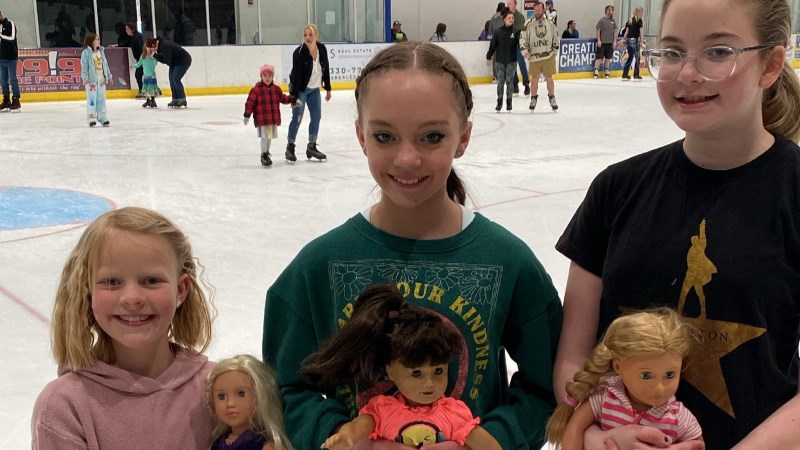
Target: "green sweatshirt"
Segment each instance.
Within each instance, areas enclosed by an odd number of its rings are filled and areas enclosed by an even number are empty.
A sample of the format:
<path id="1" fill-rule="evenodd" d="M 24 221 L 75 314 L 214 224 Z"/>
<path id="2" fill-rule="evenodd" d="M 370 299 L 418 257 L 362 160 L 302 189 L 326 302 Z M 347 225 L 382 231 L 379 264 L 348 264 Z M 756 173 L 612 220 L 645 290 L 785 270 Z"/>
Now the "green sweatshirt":
<path id="1" fill-rule="evenodd" d="M 562 319 L 561 303 L 550 278 L 527 245 L 508 231 L 479 214 L 463 231 L 453 237 L 437 240 L 413 240 L 390 235 L 376 228 L 359 213 L 345 223 L 306 245 L 279 277 L 267 293 L 264 319 L 263 356 L 276 370 L 283 402 L 287 433 L 298 450 L 316 450 L 338 425 L 352 419 L 372 395 L 384 393 L 377 389 L 367 390 L 352 383 L 322 392 L 310 384 L 298 373 L 302 360 L 349 320 L 355 296 L 372 283 L 395 282 L 407 300 L 434 309 L 459 328 L 465 338 L 466 354 L 451 364 L 447 395 L 462 399 L 481 420 L 481 425 L 498 440 L 503 449 L 538 449 L 543 445 L 545 424 L 555 406 L 552 384 L 552 371 Z M 505 355 L 506 350 L 519 367 L 508 383 Z"/>

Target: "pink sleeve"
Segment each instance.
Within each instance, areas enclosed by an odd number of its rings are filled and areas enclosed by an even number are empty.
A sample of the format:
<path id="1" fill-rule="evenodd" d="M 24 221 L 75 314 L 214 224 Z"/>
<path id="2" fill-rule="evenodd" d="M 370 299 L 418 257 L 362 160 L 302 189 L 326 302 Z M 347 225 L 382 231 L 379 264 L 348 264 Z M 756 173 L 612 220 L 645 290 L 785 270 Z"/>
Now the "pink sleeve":
<path id="1" fill-rule="evenodd" d="M 679 402 L 679 409 L 677 417 L 678 424 L 677 435 L 677 442 L 681 442 L 700 438 L 702 435 L 702 430 L 696 418 L 682 403 Z"/>
<path id="2" fill-rule="evenodd" d="M 460 445 L 465 445 L 466 437 L 480 424 L 480 419 L 476 417 L 474 418 L 471 411 L 464 402 L 453 398 L 446 397 L 442 399 L 441 407 L 446 409 L 452 428 L 451 436 L 448 437 L 448 440 L 456 442 Z"/>
<path id="3" fill-rule="evenodd" d="M 369 438 L 373 440 L 382 438 L 392 439 L 392 437 L 386 437 L 386 429 L 390 421 L 392 406 L 394 400 L 391 396 L 383 395 L 377 395 L 372 397 L 364 407 L 359 411 L 359 415 L 368 414 L 372 416 L 375 422 L 375 427 Z"/>

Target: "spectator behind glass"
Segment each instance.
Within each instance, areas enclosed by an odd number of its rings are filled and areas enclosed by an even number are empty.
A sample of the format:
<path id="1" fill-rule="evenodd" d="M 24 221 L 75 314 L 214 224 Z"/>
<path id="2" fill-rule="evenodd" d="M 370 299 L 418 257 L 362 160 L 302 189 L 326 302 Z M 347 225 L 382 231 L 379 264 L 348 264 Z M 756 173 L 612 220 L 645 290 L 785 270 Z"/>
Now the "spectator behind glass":
<path id="1" fill-rule="evenodd" d="M 579 33 L 576 27 L 576 20 L 569 20 L 566 28 L 562 34 L 562 39 L 579 39 Z"/>

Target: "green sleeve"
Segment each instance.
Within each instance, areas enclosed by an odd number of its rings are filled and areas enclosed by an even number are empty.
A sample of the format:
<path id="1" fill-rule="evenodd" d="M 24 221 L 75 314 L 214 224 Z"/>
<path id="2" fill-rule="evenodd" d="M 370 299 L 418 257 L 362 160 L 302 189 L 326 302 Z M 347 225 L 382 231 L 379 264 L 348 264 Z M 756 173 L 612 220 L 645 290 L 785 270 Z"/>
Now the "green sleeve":
<path id="1" fill-rule="evenodd" d="M 556 405 L 552 384 L 552 374 L 563 315 L 561 302 L 551 280 L 539 263 L 535 260 L 534 271 L 522 272 L 515 288 L 508 316 L 509 320 L 503 336 L 503 345 L 511 358 L 518 364 L 518 370 L 512 377 L 503 405 L 481 416 L 481 425 L 498 440 L 503 450 L 520 449 L 539 449 L 544 445 L 546 424 Z"/>
<path id="2" fill-rule="evenodd" d="M 345 407 L 336 401 L 332 391 L 327 397 L 314 386 L 309 384 L 299 372 L 302 361 L 306 356 L 317 349 L 316 333 L 309 318 L 305 320 L 282 298 L 273 292 L 272 287 L 267 295 L 265 308 L 262 347 L 264 361 L 269 363 L 276 371 L 279 390 L 282 399 L 286 432 L 290 440 L 297 449 L 318 449 L 338 425 L 350 420 L 349 414 Z"/>

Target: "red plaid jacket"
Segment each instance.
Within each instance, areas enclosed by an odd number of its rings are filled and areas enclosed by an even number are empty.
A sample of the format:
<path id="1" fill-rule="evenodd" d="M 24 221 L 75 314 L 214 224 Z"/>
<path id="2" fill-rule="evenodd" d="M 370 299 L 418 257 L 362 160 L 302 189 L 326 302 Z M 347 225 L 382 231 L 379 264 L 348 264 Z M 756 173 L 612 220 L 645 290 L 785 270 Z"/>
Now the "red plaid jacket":
<path id="1" fill-rule="evenodd" d="M 280 103 L 289 104 L 293 98 L 288 94 L 284 94 L 279 86 L 273 83 L 269 85 L 264 84 L 263 81 L 259 81 L 250 91 L 246 100 L 244 116 L 249 117 L 254 116 L 254 125 L 257 127 L 269 125 L 281 125 Z"/>

